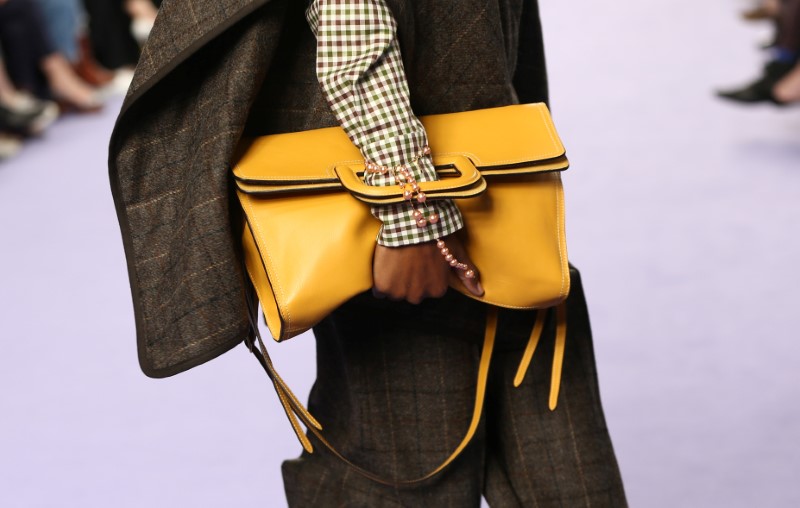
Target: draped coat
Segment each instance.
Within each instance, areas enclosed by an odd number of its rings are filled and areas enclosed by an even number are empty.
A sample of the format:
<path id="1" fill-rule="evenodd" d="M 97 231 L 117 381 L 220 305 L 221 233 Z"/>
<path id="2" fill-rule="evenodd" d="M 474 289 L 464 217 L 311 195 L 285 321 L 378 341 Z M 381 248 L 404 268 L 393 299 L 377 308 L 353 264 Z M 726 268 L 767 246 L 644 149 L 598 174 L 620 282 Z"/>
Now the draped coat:
<path id="1" fill-rule="evenodd" d="M 126 255 L 135 316 L 140 367 L 148 377 L 168 377 L 207 361 L 234 347 L 250 333 L 245 303 L 245 281 L 239 255 L 240 221 L 230 174 L 231 157 L 241 136 L 303 130 L 336 125 L 315 77 L 315 42 L 303 16 L 307 0 L 165 0 L 142 54 L 110 140 L 109 175 Z M 547 94 L 541 31 L 536 0 L 386 0 L 396 18 L 413 110 L 418 115 L 453 112 L 525 102 L 545 101 Z"/>

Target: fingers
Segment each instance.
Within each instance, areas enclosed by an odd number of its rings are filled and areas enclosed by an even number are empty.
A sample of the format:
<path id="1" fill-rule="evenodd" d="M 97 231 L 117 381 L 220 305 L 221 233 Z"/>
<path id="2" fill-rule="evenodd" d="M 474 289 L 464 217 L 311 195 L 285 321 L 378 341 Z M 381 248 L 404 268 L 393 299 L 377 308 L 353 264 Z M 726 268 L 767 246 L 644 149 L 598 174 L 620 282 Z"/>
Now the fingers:
<path id="1" fill-rule="evenodd" d="M 379 285 L 373 285 L 372 290 L 373 296 L 378 299 L 388 299 L 392 301 L 405 301 L 415 305 L 420 303 L 427 298 L 440 298 L 444 296 L 448 288 L 446 276 L 440 283 L 427 281 L 428 283 L 422 286 L 417 285 L 410 287 L 402 285 L 383 287 Z"/>
<path id="2" fill-rule="evenodd" d="M 477 297 L 484 295 L 479 273 L 456 236 L 452 235 L 437 243 L 421 244 L 407 247 L 389 248 L 377 245 L 373 261 L 373 285 L 372 292 L 375 298 L 387 298 L 394 301 L 406 301 L 412 304 L 418 304 L 427 298 L 440 298 L 447 292 L 450 271 L 454 270 L 463 285 L 469 293 Z M 445 248 L 448 244 L 452 248 L 452 252 Z"/>

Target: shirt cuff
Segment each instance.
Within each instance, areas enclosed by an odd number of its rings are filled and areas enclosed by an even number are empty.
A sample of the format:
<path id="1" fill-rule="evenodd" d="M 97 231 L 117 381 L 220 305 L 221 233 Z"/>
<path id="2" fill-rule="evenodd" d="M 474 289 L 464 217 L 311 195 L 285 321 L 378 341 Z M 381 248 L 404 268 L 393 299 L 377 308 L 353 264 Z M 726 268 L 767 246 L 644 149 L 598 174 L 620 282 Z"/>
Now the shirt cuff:
<path id="1" fill-rule="evenodd" d="M 426 227 L 418 227 L 413 216 L 413 209 L 410 204 L 405 202 L 387 205 L 372 206 L 372 212 L 383 224 L 377 239 L 377 244 L 388 247 L 397 247 L 418 244 L 436 240 L 454 233 L 463 227 L 463 219 L 460 211 L 452 200 L 429 200 L 424 207 L 418 207 L 427 217 L 434 213 L 439 214 L 439 221 L 434 224 L 429 222 Z"/>
<path id="2" fill-rule="evenodd" d="M 463 216 L 453 200 L 429 200 L 424 204 L 404 202 L 387 205 L 376 205 L 371 207 L 372 214 L 381 221 L 383 225 L 377 239 L 378 244 L 389 247 L 397 247 L 418 244 L 433 241 L 456 232 L 463 227 Z M 430 157 L 421 157 L 415 164 L 411 164 L 427 144 L 426 132 L 422 129 L 405 135 L 393 138 L 392 143 L 381 141 L 364 145 L 361 150 L 365 160 L 389 167 L 407 164 L 418 182 L 439 180 Z M 375 186 L 388 186 L 398 184 L 392 171 L 386 174 L 372 173 L 365 176 L 365 183 Z M 413 215 L 415 208 L 420 210 L 426 218 L 434 214 L 438 214 L 439 220 L 435 223 L 428 222 L 427 226 L 419 227 Z"/>

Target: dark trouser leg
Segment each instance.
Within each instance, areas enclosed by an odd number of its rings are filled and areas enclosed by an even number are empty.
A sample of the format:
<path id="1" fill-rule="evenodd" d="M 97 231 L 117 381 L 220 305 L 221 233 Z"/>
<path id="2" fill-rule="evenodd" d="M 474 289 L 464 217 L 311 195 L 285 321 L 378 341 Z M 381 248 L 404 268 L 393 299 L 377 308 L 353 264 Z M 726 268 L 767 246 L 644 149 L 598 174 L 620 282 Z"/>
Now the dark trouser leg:
<path id="1" fill-rule="evenodd" d="M 781 6 L 781 11 L 778 20 L 778 35 L 776 41 L 777 46 L 792 52 L 796 55 L 800 54 L 800 0 L 785 0 Z"/>
<path id="2" fill-rule="evenodd" d="M 548 410 L 549 370 L 553 346 L 553 326 L 546 330 L 525 383 L 515 390 L 511 383 L 536 315 L 532 312 L 501 311 L 490 389 L 487 395 L 486 426 L 463 455 L 441 477 L 414 489 L 397 489 L 366 480 L 317 446 L 316 453 L 283 463 L 284 482 L 290 507 L 360 506 L 461 507 L 478 506 L 482 487 L 493 507 L 532 506 L 625 506 L 624 494 L 599 400 L 588 319 L 578 273 L 573 271 L 573 293 L 569 301 L 567 349 L 559 408 L 553 413 Z M 388 478 L 405 479 L 421 476 L 441 463 L 461 440 L 469 421 L 474 401 L 477 361 L 485 324 L 484 306 L 451 291 L 444 299 L 415 306 L 376 300 L 365 294 L 346 304 L 316 328 L 319 374 L 309 402 L 310 410 L 320 419 L 330 440 L 357 463 Z"/>
<path id="3" fill-rule="evenodd" d="M 0 6 L 0 40 L 5 58 L 6 68 L 10 78 L 18 88 L 26 89 L 40 96 L 46 96 L 48 92 L 47 83 L 40 69 L 41 62 L 47 56 L 53 53 L 55 49 L 46 34 L 46 29 L 37 5 L 26 0 L 10 0 Z"/>
<path id="4" fill-rule="evenodd" d="M 317 381 L 310 397 L 309 407 L 325 428 L 326 436 L 347 456 L 360 465 L 385 477 L 399 479 L 418 477 L 433 469 L 453 451 L 465 432 L 472 413 L 479 345 L 483 335 L 484 317 L 481 305 L 451 291 L 444 299 L 428 301 L 419 306 L 373 299 L 370 295 L 361 295 L 338 310 L 316 328 L 318 364 Z M 449 470 L 433 481 L 415 489 L 397 489 L 381 485 L 360 476 L 318 446 L 314 454 L 285 462 L 283 468 L 284 482 L 289 505 L 293 507 L 359 506 L 478 507 L 482 480 L 482 443 L 475 443 Z"/>
<path id="5" fill-rule="evenodd" d="M 503 340 L 498 344 L 487 403 L 487 462 L 485 495 L 492 507 L 625 507 L 626 502 L 621 480 L 600 402 L 591 334 L 585 300 L 578 271 L 572 270 L 572 291 L 567 304 L 568 319 L 566 348 L 561 388 L 557 409 L 551 413 L 548 406 L 554 339 L 554 321 L 552 313 L 524 382 L 516 389 L 512 382 L 534 320 L 528 312 L 501 311 L 498 336 Z"/>
<path id="6" fill-rule="evenodd" d="M 125 66 L 132 66 L 137 63 L 139 56 L 139 47 L 131 33 L 131 17 L 124 11 L 124 0 L 84 0 L 84 4 L 89 16 L 89 35 L 94 55 L 103 66 L 109 69 L 115 69 Z"/>

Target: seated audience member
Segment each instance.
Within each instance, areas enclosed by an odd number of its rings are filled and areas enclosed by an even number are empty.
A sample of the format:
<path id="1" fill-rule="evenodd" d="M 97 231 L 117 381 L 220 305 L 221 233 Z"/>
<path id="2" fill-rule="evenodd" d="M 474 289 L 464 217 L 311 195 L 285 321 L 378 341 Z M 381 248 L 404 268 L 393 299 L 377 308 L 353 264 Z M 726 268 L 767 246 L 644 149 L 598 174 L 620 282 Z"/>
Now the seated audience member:
<path id="1" fill-rule="evenodd" d="M 0 58 L 0 161 L 6 160 L 16 154 L 22 146 L 23 137 L 41 134 L 58 116 L 58 106 L 52 102 L 39 100 L 28 94 L 16 90 L 7 75 L 3 61 Z"/>
<path id="2" fill-rule="evenodd" d="M 152 0 L 125 0 L 125 9 L 131 18 L 131 31 L 134 37 L 140 45 L 143 45 L 149 35 L 155 20 L 158 10 L 156 3 Z M 160 5 L 160 0 L 157 1 L 158 5 Z"/>
<path id="3" fill-rule="evenodd" d="M 0 58 L 0 130 L 8 134 L 15 134 L 23 136 L 40 135 L 58 116 L 58 108 L 56 104 L 50 101 L 39 100 L 29 94 L 17 90 L 8 78 L 3 61 Z"/>
<path id="4" fill-rule="evenodd" d="M 147 37 L 155 19 L 160 1 L 156 2 L 149 0 L 83 0 L 85 9 L 88 14 L 88 27 L 92 50 L 99 63 L 109 69 L 115 70 L 134 67 L 138 61 L 140 46 Z"/>
<path id="5" fill-rule="evenodd" d="M 22 141 L 17 137 L 5 132 L 0 127 L 0 163 L 12 157 L 18 153 L 22 146 Z"/>
<path id="6" fill-rule="evenodd" d="M 94 58 L 88 38 L 86 27 L 87 15 L 80 0 L 31 0 L 37 3 L 51 40 L 56 50 L 63 55 L 73 66 L 77 74 L 88 83 L 95 86 L 101 86 L 106 85 L 114 79 L 114 73 L 100 66 Z"/>
<path id="7" fill-rule="evenodd" d="M 66 56 L 58 50 L 51 41 L 47 27 L 38 8 L 38 4 L 29 0 L 0 0 L 0 42 L 7 71 L 12 81 L 17 87 L 28 91 L 41 98 L 53 98 L 59 102 L 64 109 L 82 112 L 96 111 L 102 107 L 103 101 L 97 88 L 92 86 L 78 76 Z"/>

